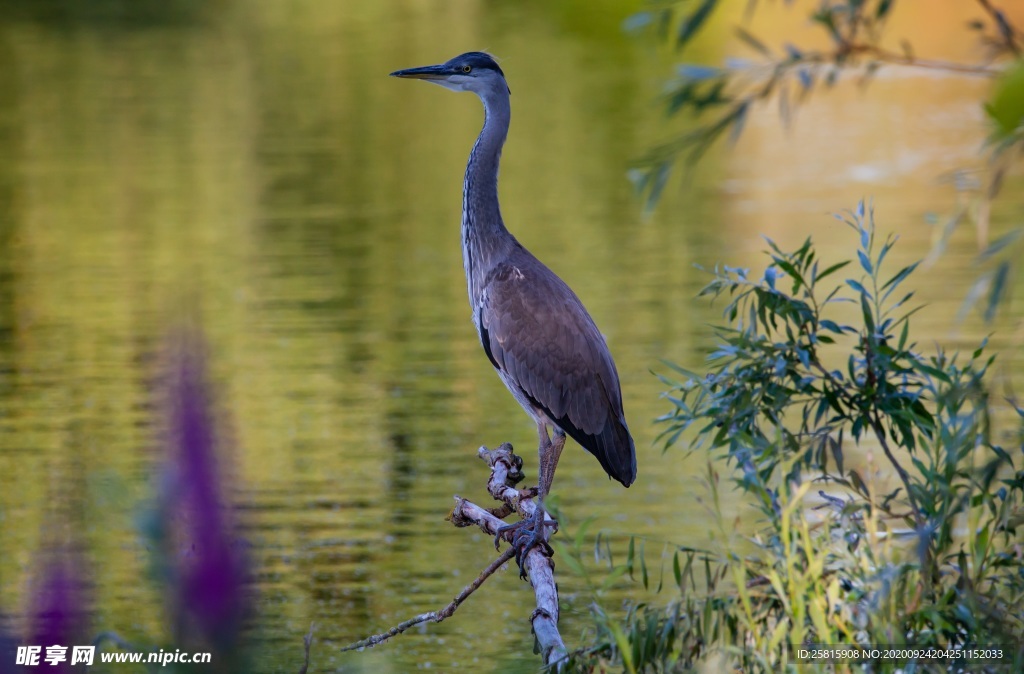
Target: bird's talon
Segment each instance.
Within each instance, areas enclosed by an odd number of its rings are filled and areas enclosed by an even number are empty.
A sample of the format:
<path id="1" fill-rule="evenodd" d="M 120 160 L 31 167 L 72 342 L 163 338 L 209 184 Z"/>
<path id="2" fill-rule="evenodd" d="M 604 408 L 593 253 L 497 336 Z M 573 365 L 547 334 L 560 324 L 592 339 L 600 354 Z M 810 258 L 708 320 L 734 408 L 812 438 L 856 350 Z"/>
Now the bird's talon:
<path id="1" fill-rule="evenodd" d="M 520 577 L 526 580 L 527 576 L 524 565 L 529 552 L 540 545 L 542 554 L 548 557 L 553 556 L 554 551 L 547 541 L 544 532 L 545 527 L 551 527 L 557 531 L 557 521 L 545 519 L 544 511 L 539 508 L 529 517 L 512 524 L 504 525 L 498 528 L 495 538 L 496 547 L 505 536 L 511 532 L 507 539 L 515 552 L 515 559 L 520 571 Z"/>
<path id="2" fill-rule="evenodd" d="M 518 531 L 524 528 L 525 524 L 530 522 L 530 520 L 521 520 L 511 524 L 504 524 L 498 527 L 496 532 L 494 541 L 496 550 L 500 550 L 500 544 L 506 533 L 511 531 L 515 532 L 507 538 L 508 542 L 514 546 L 519 536 Z"/>

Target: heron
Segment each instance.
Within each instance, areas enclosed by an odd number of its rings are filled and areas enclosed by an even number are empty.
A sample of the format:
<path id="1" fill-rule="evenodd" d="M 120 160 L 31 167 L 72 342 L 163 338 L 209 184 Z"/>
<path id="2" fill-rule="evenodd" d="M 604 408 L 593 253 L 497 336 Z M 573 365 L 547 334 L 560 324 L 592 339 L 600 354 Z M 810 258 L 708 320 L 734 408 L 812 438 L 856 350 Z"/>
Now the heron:
<path id="1" fill-rule="evenodd" d="M 618 373 L 606 341 L 580 299 L 567 284 L 523 246 L 505 226 L 499 206 L 498 181 L 500 158 L 510 125 L 510 91 L 503 70 L 490 54 L 470 51 L 440 64 L 394 71 L 390 76 L 423 80 L 456 91 L 469 91 L 481 98 L 485 121 L 469 157 L 464 177 L 461 234 L 463 258 L 472 318 L 485 354 L 510 393 L 535 422 L 539 439 L 539 478 L 536 509 L 530 518 L 502 528 L 495 540 L 509 530 L 521 575 L 525 576 L 524 562 L 528 551 L 544 540 L 544 501 L 550 492 L 555 470 L 568 435 L 597 458 L 606 473 L 627 488 L 635 481 L 637 468 L 634 443 L 625 419 Z"/>

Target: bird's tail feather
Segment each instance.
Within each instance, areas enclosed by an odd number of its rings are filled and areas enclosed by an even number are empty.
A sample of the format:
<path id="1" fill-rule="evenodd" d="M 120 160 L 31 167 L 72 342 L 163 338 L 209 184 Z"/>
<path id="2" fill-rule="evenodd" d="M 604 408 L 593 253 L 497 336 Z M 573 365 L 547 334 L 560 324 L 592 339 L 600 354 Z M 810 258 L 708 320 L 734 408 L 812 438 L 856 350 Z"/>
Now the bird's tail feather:
<path id="1" fill-rule="evenodd" d="M 615 419 L 609 419 L 603 431 L 596 439 L 597 451 L 593 452 L 607 473 L 626 487 L 630 486 L 636 479 L 637 467 L 634 442 L 628 429 L 623 420 Z"/>
<path id="2" fill-rule="evenodd" d="M 588 451 L 596 457 L 608 475 L 628 487 L 636 480 L 637 466 L 634 442 L 624 420 L 609 418 L 602 432 L 595 435 L 585 434 L 570 423 L 561 426 L 569 435 Z"/>

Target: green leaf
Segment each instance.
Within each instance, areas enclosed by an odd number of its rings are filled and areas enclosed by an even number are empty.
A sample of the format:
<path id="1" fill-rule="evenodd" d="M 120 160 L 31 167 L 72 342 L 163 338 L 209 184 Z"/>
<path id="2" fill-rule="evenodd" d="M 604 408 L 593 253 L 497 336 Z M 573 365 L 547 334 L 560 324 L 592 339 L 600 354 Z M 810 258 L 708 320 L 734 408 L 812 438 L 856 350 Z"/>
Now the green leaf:
<path id="1" fill-rule="evenodd" d="M 653 180 L 649 174 L 646 181 L 651 185 L 649 190 L 645 204 L 645 209 L 647 213 L 652 212 L 659 199 L 671 173 L 672 166 L 671 162 L 663 162 L 653 169 Z"/>
<path id="2" fill-rule="evenodd" d="M 681 48 L 693 38 L 711 14 L 717 4 L 717 0 L 704 0 L 693 13 L 686 17 L 681 21 L 677 30 L 676 41 L 676 49 Z"/>
<path id="3" fill-rule="evenodd" d="M 561 554 L 559 557 L 559 561 L 569 568 L 572 573 L 580 577 L 586 577 L 587 574 L 582 564 L 577 557 L 572 554 Z M 563 549 L 563 553 L 569 551 Z"/>
<path id="4" fill-rule="evenodd" d="M 882 267 L 884 260 L 898 239 L 895 235 L 889 235 L 878 256 L 875 267 L 879 269 Z"/>
<path id="5" fill-rule="evenodd" d="M 837 467 L 837 471 L 841 476 L 844 472 L 844 457 L 841 443 L 831 436 L 828 439 L 831 451 Z"/>
<path id="6" fill-rule="evenodd" d="M 916 262 L 905 267 L 892 277 L 882 286 L 881 290 L 885 290 L 891 286 L 893 290 L 908 276 L 915 270 L 920 263 Z"/>
<path id="7" fill-rule="evenodd" d="M 855 290 L 860 294 L 862 298 L 866 297 L 870 300 L 871 295 L 861 283 L 855 280 L 851 279 L 847 279 L 846 284 Z"/>
<path id="8" fill-rule="evenodd" d="M 626 572 L 626 569 L 624 565 L 620 565 L 613 568 L 607 575 L 602 582 L 600 586 L 601 590 L 606 590 L 613 586 Z"/>
<path id="9" fill-rule="evenodd" d="M 1007 285 L 1010 269 L 1010 261 L 1004 261 L 998 267 L 995 272 L 989 294 L 984 314 L 984 320 L 989 323 L 994 319 L 996 311 L 1006 292 Z"/>
<path id="10" fill-rule="evenodd" d="M 866 495 L 870 493 L 859 473 L 855 470 L 851 470 L 849 473 L 850 480 L 854 488 L 863 495 Z"/>
<path id="11" fill-rule="evenodd" d="M 862 292 L 860 296 L 862 313 L 868 334 L 875 334 L 875 320 L 870 306 L 868 302 L 868 296 L 866 292 Z"/>
<path id="12" fill-rule="evenodd" d="M 634 663 L 632 648 L 628 638 L 618 623 L 610 622 L 608 627 L 612 634 L 617 647 L 622 658 L 625 669 L 632 674 L 637 674 L 636 666 Z"/>
<path id="13" fill-rule="evenodd" d="M 862 267 L 866 273 L 870 274 L 874 273 L 872 267 L 870 260 L 865 252 L 861 250 L 858 250 L 857 253 L 858 258 Z"/>
<path id="14" fill-rule="evenodd" d="M 836 334 L 843 334 L 843 329 L 837 324 L 833 320 L 823 319 L 819 321 L 820 327 L 824 329 L 828 330 Z"/>
<path id="15" fill-rule="evenodd" d="M 977 305 L 981 299 L 989 289 L 995 272 L 990 271 L 982 274 L 977 278 L 968 291 L 965 297 L 960 309 L 957 314 L 957 321 L 962 322 L 970 310 Z"/>
<path id="16" fill-rule="evenodd" d="M 816 277 L 816 281 L 819 281 L 841 269 L 845 267 L 852 262 L 848 260 L 833 265 L 829 267 L 823 271 Z"/>
<path id="17" fill-rule="evenodd" d="M 649 587 L 648 571 L 645 558 L 645 541 L 641 541 L 639 557 L 642 583 L 645 589 Z"/>
<path id="18" fill-rule="evenodd" d="M 913 369 L 939 380 L 947 384 L 951 384 L 952 381 L 948 374 L 942 370 L 927 364 L 919 360 L 915 359 L 910 361 L 910 364 Z"/>
<path id="19" fill-rule="evenodd" d="M 703 377 L 688 369 L 682 367 L 670 361 L 664 360 L 660 362 L 680 374 L 696 382 L 702 381 Z"/>
<path id="20" fill-rule="evenodd" d="M 999 80 L 992 97 L 984 106 L 985 111 L 994 123 L 996 138 L 1001 139 L 1011 136 L 1024 121 L 1024 61 L 1019 60 L 1008 69 Z"/>
<path id="21" fill-rule="evenodd" d="M 750 47 L 764 56 L 768 57 L 772 56 L 771 52 L 766 45 L 748 31 L 737 25 L 735 32 L 738 38 Z"/>
<path id="22" fill-rule="evenodd" d="M 982 342 L 978 348 L 972 352 L 972 359 L 976 359 L 980 357 L 983 353 L 987 345 L 988 341 L 988 336 L 982 340 Z"/>
<path id="23" fill-rule="evenodd" d="M 986 261 L 996 255 L 1008 246 L 1018 240 L 1024 232 L 1024 227 L 1018 227 L 1005 234 L 989 245 L 979 256 L 979 261 Z"/>
<path id="24" fill-rule="evenodd" d="M 574 546 L 576 550 L 581 549 L 583 541 L 589 528 L 596 519 L 596 515 L 592 515 L 588 517 L 580 524 L 578 529 L 574 538 Z"/>
<path id="25" fill-rule="evenodd" d="M 796 282 L 793 291 L 795 293 L 801 285 L 806 285 L 803 277 L 793 264 L 783 259 L 776 258 L 774 262 Z"/>

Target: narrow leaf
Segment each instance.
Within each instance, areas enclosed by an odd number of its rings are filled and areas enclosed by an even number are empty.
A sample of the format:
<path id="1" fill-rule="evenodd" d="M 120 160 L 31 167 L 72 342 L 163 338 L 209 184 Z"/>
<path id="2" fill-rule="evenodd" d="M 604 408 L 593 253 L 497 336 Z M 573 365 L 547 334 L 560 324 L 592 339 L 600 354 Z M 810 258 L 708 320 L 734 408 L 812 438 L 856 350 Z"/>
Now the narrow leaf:
<path id="1" fill-rule="evenodd" d="M 1020 227 L 1012 230 L 995 241 L 990 244 L 979 256 L 979 261 L 985 261 L 993 257 L 1005 248 L 1019 239 L 1024 232 L 1024 227 Z"/>
<path id="2" fill-rule="evenodd" d="M 985 322 L 990 322 L 994 319 L 997 308 L 1005 294 L 1010 270 L 1010 261 L 1005 261 L 1000 264 L 995 273 L 989 294 L 984 316 Z"/>
<path id="3" fill-rule="evenodd" d="M 718 0 L 704 0 L 693 13 L 683 19 L 678 27 L 676 39 L 676 48 L 678 49 L 682 47 L 694 37 L 710 15 L 717 4 Z"/>
<path id="4" fill-rule="evenodd" d="M 737 37 L 750 47 L 764 56 L 771 57 L 771 52 L 767 46 L 752 34 L 738 25 L 735 30 Z"/>
<path id="5" fill-rule="evenodd" d="M 850 264 L 851 260 L 847 260 L 836 264 L 829 267 L 820 273 L 817 277 L 818 281 L 826 277 Z"/>
<path id="6" fill-rule="evenodd" d="M 867 255 L 864 251 L 858 250 L 857 252 L 858 258 L 862 267 L 866 273 L 871 274 L 872 272 L 872 266 L 870 261 Z"/>

